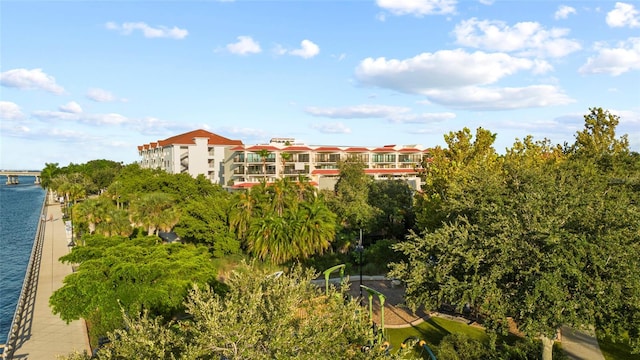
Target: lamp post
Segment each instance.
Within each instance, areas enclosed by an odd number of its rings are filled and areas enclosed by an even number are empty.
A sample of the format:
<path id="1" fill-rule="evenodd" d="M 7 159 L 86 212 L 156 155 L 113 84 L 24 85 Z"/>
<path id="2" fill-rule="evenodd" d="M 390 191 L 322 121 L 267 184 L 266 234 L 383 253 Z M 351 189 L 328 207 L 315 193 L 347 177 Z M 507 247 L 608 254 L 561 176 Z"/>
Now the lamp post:
<path id="1" fill-rule="evenodd" d="M 363 255 L 362 234 L 362 228 L 361 230 L 360 228 L 358 245 L 357 246 L 355 251 L 359 253 L 359 279 L 360 277 L 359 297 L 362 301 L 362 292 L 363 278 L 362 267 L 363 259 Z"/>
<path id="2" fill-rule="evenodd" d="M 73 218 L 73 213 L 72 209 L 73 209 L 72 203 L 69 203 L 69 207 L 68 205 L 70 217 L 71 231 L 71 240 L 68 244 L 68 247 L 73 247 L 75 246 L 74 237 Z"/>

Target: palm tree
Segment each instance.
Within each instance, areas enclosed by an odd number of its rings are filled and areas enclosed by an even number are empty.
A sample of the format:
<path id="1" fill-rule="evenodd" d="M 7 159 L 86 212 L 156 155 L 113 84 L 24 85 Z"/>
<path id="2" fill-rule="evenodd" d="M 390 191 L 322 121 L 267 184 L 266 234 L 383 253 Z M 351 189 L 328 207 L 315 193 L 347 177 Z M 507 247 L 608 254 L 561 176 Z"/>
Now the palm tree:
<path id="1" fill-rule="evenodd" d="M 86 223 L 90 234 L 93 234 L 96 230 L 96 225 L 102 221 L 108 209 L 109 205 L 113 206 L 103 198 L 89 198 L 75 206 L 73 216 L 74 217 L 73 221 L 81 224 Z"/>
<path id="2" fill-rule="evenodd" d="M 124 236 L 130 236 L 133 230 L 129 216 L 126 210 L 116 208 L 112 206 L 105 213 L 101 222 L 96 225 L 96 232 L 106 236 L 113 236 L 117 235 Z"/>
<path id="3" fill-rule="evenodd" d="M 285 173 L 286 162 L 291 160 L 290 159 L 292 158 L 292 154 L 291 153 L 283 152 L 281 153 L 280 154 L 281 161 L 282 163 L 281 171 L 281 175 L 284 179 Z"/>
<path id="4" fill-rule="evenodd" d="M 146 227 L 148 235 L 154 235 L 159 227 L 169 223 L 168 219 L 172 219 L 174 210 L 171 209 L 174 203 L 172 196 L 165 193 L 157 192 L 143 195 L 132 203 L 130 208 L 132 221 L 137 225 Z"/>
<path id="5" fill-rule="evenodd" d="M 295 257 L 295 248 L 291 240 L 291 234 L 286 219 L 273 213 L 270 213 L 259 218 L 252 222 L 247 239 L 248 249 L 250 253 L 262 260 L 270 260 L 274 263 L 279 264 L 283 263 Z"/>
<path id="6" fill-rule="evenodd" d="M 257 152 L 257 153 L 261 158 L 263 165 L 263 174 L 265 177 L 265 179 L 267 174 L 266 167 L 266 163 L 268 158 L 271 153 L 269 150 L 265 149 L 262 149 Z"/>
<path id="7" fill-rule="evenodd" d="M 230 211 L 229 222 L 231 231 L 235 232 L 237 237 L 240 241 L 244 241 L 248 233 L 252 217 L 256 209 L 256 198 L 253 196 L 252 191 L 246 191 L 244 192 L 238 193 L 234 196 L 233 203 Z"/>
<path id="8" fill-rule="evenodd" d="M 317 197 L 310 201 L 303 202 L 295 215 L 296 221 L 290 221 L 296 225 L 295 234 L 295 244 L 298 256 L 302 258 L 306 258 L 315 254 L 321 254 L 330 247 L 331 241 L 335 238 L 336 230 L 336 215 L 332 212 L 320 198 Z"/>

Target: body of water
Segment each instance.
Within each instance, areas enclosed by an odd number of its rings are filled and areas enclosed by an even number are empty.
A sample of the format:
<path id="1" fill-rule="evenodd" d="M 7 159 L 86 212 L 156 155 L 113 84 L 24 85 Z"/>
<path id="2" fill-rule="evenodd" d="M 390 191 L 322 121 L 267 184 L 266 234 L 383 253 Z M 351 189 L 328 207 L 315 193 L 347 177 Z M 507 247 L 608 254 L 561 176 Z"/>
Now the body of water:
<path id="1" fill-rule="evenodd" d="M 6 185 L 6 177 L 0 176 L 0 343 L 4 343 L 9 331 L 21 289 L 32 248 L 40 217 L 40 213 L 46 192 L 38 185 L 33 185 L 34 177 L 19 177 L 20 184 L 14 185 Z"/>

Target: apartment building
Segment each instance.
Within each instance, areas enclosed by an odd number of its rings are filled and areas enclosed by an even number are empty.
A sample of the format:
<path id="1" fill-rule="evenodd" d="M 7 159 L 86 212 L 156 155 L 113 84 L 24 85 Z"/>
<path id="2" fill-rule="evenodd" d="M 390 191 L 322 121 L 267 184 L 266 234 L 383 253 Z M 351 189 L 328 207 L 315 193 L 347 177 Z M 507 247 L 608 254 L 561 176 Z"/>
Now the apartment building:
<path id="1" fill-rule="evenodd" d="M 231 140 L 203 130 L 197 130 L 164 140 L 137 147 L 142 158 L 140 163 L 143 168 L 160 168 L 172 173 L 187 172 L 193 176 L 203 174 L 213 181 L 231 189 L 249 188 L 263 181 L 271 182 L 279 178 L 286 177 L 297 179 L 302 176 L 321 189 L 332 189 L 339 177 L 338 162 L 354 156 L 366 164 L 365 173 L 377 180 L 396 179 L 405 180 L 414 189 L 419 189 L 421 184 L 418 170 L 427 151 L 418 145 L 387 145 L 379 147 L 308 145 L 296 142 L 294 138 L 273 138 L 268 144 L 244 145 L 240 140 Z"/>
<path id="2" fill-rule="evenodd" d="M 354 156 L 359 159 L 366 165 L 365 173 L 377 180 L 396 179 L 402 179 L 406 181 L 415 189 L 420 189 L 420 180 L 417 169 L 421 166 L 421 162 L 427 151 L 418 145 L 403 146 L 389 145 L 374 148 L 354 146 L 315 146 L 296 143 L 294 139 L 272 139 L 269 144 L 248 146 L 240 145 L 231 148 L 232 156 L 229 162 L 229 185 L 233 188 L 244 188 L 252 186 L 264 179 L 268 181 L 282 177 L 295 177 L 304 176 L 321 189 L 332 189 L 339 177 L 338 162 Z"/>
<path id="3" fill-rule="evenodd" d="M 207 131 L 199 129 L 165 139 L 138 146 L 138 151 L 141 158 L 139 163 L 142 168 L 162 169 L 170 173 L 187 173 L 194 177 L 201 174 L 214 183 L 223 185 L 226 183 L 224 165 L 228 155 L 228 148 L 242 145 L 242 141 L 229 139 Z"/>

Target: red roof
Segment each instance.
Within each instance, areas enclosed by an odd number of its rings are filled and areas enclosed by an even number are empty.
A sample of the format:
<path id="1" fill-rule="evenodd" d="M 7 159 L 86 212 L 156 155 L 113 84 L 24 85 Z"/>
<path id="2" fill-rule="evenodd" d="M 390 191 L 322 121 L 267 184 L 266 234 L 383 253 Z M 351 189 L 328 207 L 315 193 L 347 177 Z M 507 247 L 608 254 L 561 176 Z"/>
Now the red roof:
<path id="1" fill-rule="evenodd" d="M 418 173 L 414 169 L 410 168 L 384 168 L 380 169 L 364 169 L 365 174 L 413 174 Z M 339 175 L 339 169 L 316 169 L 312 171 L 312 175 Z"/>
<path id="2" fill-rule="evenodd" d="M 369 149 L 365 147 L 351 147 L 344 150 L 347 152 L 369 152 Z"/>
<path id="3" fill-rule="evenodd" d="M 251 151 L 258 151 L 263 150 L 274 151 L 279 150 L 279 149 L 273 146 L 267 145 L 256 145 L 248 148 L 246 148 L 246 150 Z"/>
<path id="4" fill-rule="evenodd" d="M 208 138 L 208 145 L 242 145 L 242 141 L 229 139 L 205 130 L 199 129 L 171 137 L 164 140 L 159 140 L 158 143 L 161 146 L 173 145 L 178 144 L 195 144 L 194 138 Z"/>
<path id="5" fill-rule="evenodd" d="M 230 149 L 233 151 L 241 151 L 245 150 L 245 147 L 242 145 L 238 146 L 236 146 Z"/>
<path id="6" fill-rule="evenodd" d="M 260 182 L 244 182 L 242 183 L 237 183 L 232 186 L 231 187 L 231 188 L 236 189 L 247 189 L 260 184 Z M 311 181 L 308 183 L 312 185 L 312 186 L 316 186 L 319 184 L 315 183 L 317 182 Z M 272 184 L 273 183 L 267 183 L 266 185 L 268 186 Z"/>
<path id="7" fill-rule="evenodd" d="M 424 151 L 417 148 L 403 148 L 397 151 L 407 153 L 416 153 Z"/>
<path id="8" fill-rule="evenodd" d="M 142 151 L 144 148 L 144 146 L 139 146 L 137 147 L 139 151 Z"/>
<path id="9" fill-rule="evenodd" d="M 315 149 L 315 151 L 320 152 L 340 152 L 341 150 L 340 148 L 336 147 L 319 147 Z"/>
<path id="10" fill-rule="evenodd" d="M 385 168 L 381 169 L 366 169 L 363 171 L 367 174 L 413 174 L 417 173 L 414 169 L 410 168 Z"/>
<path id="11" fill-rule="evenodd" d="M 337 169 L 315 169 L 312 171 L 312 175 L 337 175 L 339 174 L 339 170 Z"/>
<path id="12" fill-rule="evenodd" d="M 381 148 L 376 148 L 371 151 L 375 152 L 393 152 L 397 151 L 393 148 L 389 147 L 379 147 Z"/>
<path id="13" fill-rule="evenodd" d="M 311 149 L 311 148 L 304 146 L 290 146 L 285 148 L 282 150 L 289 151 L 310 151 Z"/>

